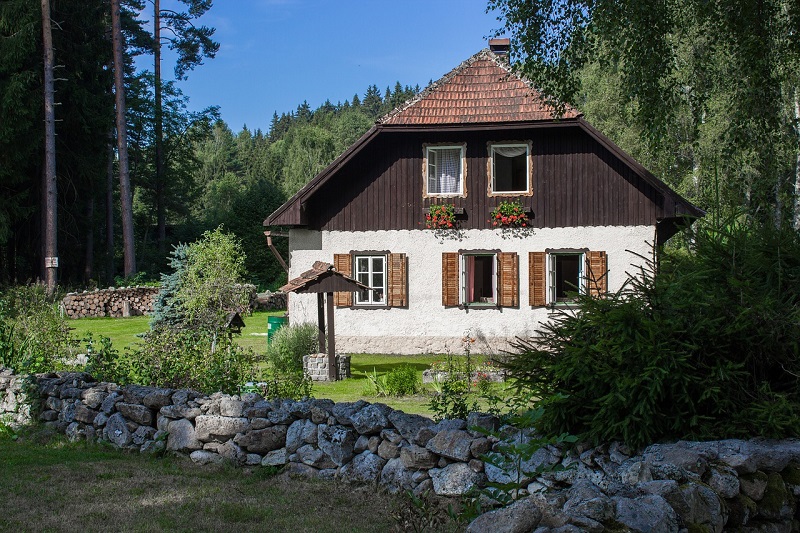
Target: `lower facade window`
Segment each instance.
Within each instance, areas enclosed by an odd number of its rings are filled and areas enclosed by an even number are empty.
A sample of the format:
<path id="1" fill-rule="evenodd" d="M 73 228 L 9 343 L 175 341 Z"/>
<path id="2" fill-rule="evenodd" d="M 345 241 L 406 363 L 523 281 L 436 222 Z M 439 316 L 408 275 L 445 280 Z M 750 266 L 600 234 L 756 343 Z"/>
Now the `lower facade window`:
<path id="1" fill-rule="evenodd" d="M 549 280 L 550 300 L 553 303 L 563 303 L 573 301 L 575 293 L 583 293 L 584 291 L 582 280 L 584 279 L 583 267 L 584 263 L 584 253 L 551 253 L 550 256 Z"/>
<path id="2" fill-rule="evenodd" d="M 462 267 L 464 283 L 462 295 L 462 302 L 467 305 L 494 305 L 496 301 L 496 256 L 492 254 L 463 254 L 462 259 Z"/>
<path id="3" fill-rule="evenodd" d="M 355 267 L 355 279 L 361 283 L 368 286 L 374 290 L 363 290 L 355 293 L 355 301 L 356 305 L 386 305 L 386 283 L 387 279 L 386 268 L 386 256 L 380 255 L 357 255 L 354 257 Z"/>

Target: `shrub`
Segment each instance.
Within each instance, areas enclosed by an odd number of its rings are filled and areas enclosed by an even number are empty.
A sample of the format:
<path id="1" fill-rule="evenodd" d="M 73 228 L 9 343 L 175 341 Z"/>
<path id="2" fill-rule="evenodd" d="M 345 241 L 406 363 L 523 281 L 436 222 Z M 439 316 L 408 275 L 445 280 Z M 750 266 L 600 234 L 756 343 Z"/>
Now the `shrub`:
<path id="1" fill-rule="evenodd" d="M 0 366 L 12 367 L 18 372 L 35 373 L 51 371 L 63 368 L 68 360 L 74 356 L 78 342 L 70 336 L 70 330 L 61 314 L 57 303 L 47 296 L 45 287 L 41 283 L 9 288 L 0 298 Z"/>
<path id="2" fill-rule="evenodd" d="M 120 381 L 145 385 L 178 388 L 187 388 L 209 393 L 216 392 L 237 393 L 241 385 L 254 379 L 256 357 L 252 350 L 242 348 L 233 342 L 225 335 L 217 335 L 204 331 L 177 330 L 161 328 L 149 332 L 145 335 L 144 342 L 132 351 L 122 356 L 116 366 Z"/>
<path id="3" fill-rule="evenodd" d="M 318 341 L 318 327 L 312 323 L 284 326 L 275 333 L 267 349 L 267 361 L 276 372 L 282 373 L 303 372 L 303 356 L 319 352 Z"/>
<path id="4" fill-rule="evenodd" d="M 391 369 L 386 375 L 386 387 L 388 395 L 397 396 L 412 395 L 417 393 L 421 387 L 421 382 L 414 368 L 408 364 L 405 364 Z"/>
<path id="5" fill-rule="evenodd" d="M 666 439 L 711 439 L 759 436 L 774 437 L 800 436 L 800 235 L 789 229 L 781 230 L 744 220 L 690 233 L 688 249 L 664 253 L 658 275 L 652 263 L 618 292 L 601 299 L 580 296 L 581 313 L 562 312 L 539 332 L 540 337 L 516 344 L 517 355 L 506 364 L 519 386 L 541 399 L 545 410 L 538 425 L 548 434 L 557 435 L 568 431 L 595 442 L 622 439 L 634 447 Z"/>

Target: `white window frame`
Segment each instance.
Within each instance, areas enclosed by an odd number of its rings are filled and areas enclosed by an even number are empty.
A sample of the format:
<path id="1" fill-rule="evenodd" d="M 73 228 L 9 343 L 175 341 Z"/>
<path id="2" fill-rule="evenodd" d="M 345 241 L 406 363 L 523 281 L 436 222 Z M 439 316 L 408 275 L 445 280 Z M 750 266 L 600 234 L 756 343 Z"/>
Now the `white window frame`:
<path id="1" fill-rule="evenodd" d="M 489 196 L 528 196 L 532 195 L 532 143 L 529 141 L 526 142 L 522 141 L 517 142 L 512 141 L 506 142 L 492 142 L 488 143 L 488 169 L 489 179 L 488 192 Z M 526 148 L 525 158 L 526 164 L 526 187 L 520 190 L 506 191 L 498 191 L 496 184 L 495 159 L 495 148 Z"/>
<path id="2" fill-rule="evenodd" d="M 381 289 L 380 298 L 378 300 L 378 292 L 374 290 L 367 291 L 368 298 L 362 300 L 362 291 L 355 291 L 354 298 L 354 306 L 387 306 L 388 282 L 388 265 L 387 256 L 383 254 L 376 254 L 360 253 L 358 254 L 353 254 L 353 265 L 354 279 L 361 281 L 361 274 L 366 274 L 369 282 L 364 284 L 374 289 Z M 373 268 L 373 260 L 380 259 L 383 265 L 383 269 L 379 272 Z M 383 280 L 382 286 L 374 283 L 374 276 L 378 273 L 382 274 Z M 368 267 L 366 271 L 360 270 L 359 259 L 367 259 L 367 263 Z"/>
<path id="3" fill-rule="evenodd" d="M 498 304 L 498 265 L 497 253 L 476 251 L 477 252 L 465 252 L 460 254 L 461 268 L 461 289 L 460 293 L 462 305 L 473 307 L 496 307 Z M 467 296 L 469 275 L 468 268 L 468 258 L 477 256 L 492 257 L 492 302 L 469 302 Z"/>
<path id="4" fill-rule="evenodd" d="M 578 280 L 577 288 L 579 294 L 586 294 L 585 272 L 586 264 L 586 252 L 577 250 L 573 251 L 564 250 L 566 251 L 552 252 L 548 253 L 548 262 L 547 293 L 550 304 L 555 305 L 569 305 L 573 300 L 558 300 L 556 294 L 557 268 L 556 261 L 559 256 L 578 256 Z"/>
<path id="5" fill-rule="evenodd" d="M 466 185 L 466 159 L 465 161 L 466 143 L 460 144 L 423 144 L 423 183 L 424 197 L 465 197 L 467 192 Z M 459 150 L 459 174 L 458 181 L 460 186 L 458 191 L 450 193 L 441 193 L 431 191 L 432 179 L 439 179 L 430 177 L 431 168 L 436 166 L 438 162 L 432 162 L 431 154 L 444 150 Z"/>

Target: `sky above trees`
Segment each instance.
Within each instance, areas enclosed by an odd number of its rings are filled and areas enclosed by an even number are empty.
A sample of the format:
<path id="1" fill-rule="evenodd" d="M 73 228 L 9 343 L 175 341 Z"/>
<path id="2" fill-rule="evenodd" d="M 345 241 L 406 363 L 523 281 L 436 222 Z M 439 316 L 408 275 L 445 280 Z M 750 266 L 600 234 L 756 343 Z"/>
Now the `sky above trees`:
<path id="1" fill-rule="evenodd" d="M 486 0 L 405 0 L 401 2 L 382 0 L 218 0 L 199 23 L 217 29 L 214 37 L 222 46 L 214 59 L 207 60 L 180 84 L 182 90 L 190 99 L 190 109 L 197 110 L 219 104 L 222 118 L 236 131 L 243 126 L 268 131 L 273 114 L 293 111 L 305 99 L 313 110 L 328 99 L 334 104 L 350 100 L 356 92 L 362 98 L 366 87 L 375 83 L 382 91 L 399 81 L 404 85 L 426 86 L 487 45 L 487 38 L 499 25 L 494 14 L 486 14 Z M 153 69 L 148 56 L 139 67 Z M 175 0 L 162 0 L 162 7 L 180 3 Z M 173 75 L 170 68 L 165 68 L 164 77 Z M 171 64 L 171 59 L 165 52 L 165 64 Z"/>

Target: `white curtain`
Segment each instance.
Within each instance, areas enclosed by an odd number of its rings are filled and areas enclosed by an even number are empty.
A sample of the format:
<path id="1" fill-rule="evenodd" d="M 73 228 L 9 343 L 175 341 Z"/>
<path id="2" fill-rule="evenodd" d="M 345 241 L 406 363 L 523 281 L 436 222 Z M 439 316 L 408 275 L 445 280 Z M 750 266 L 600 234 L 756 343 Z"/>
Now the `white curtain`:
<path id="1" fill-rule="evenodd" d="M 493 148 L 495 153 L 505 157 L 511 158 L 526 154 L 527 150 L 527 146 L 509 146 L 501 147 L 495 146 Z"/>
<path id="2" fill-rule="evenodd" d="M 460 174 L 460 165 L 461 161 L 459 149 L 448 149 L 446 150 L 438 150 L 438 162 L 437 175 L 439 188 L 438 192 L 442 194 L 455 193 L 461 193 Z"/>

